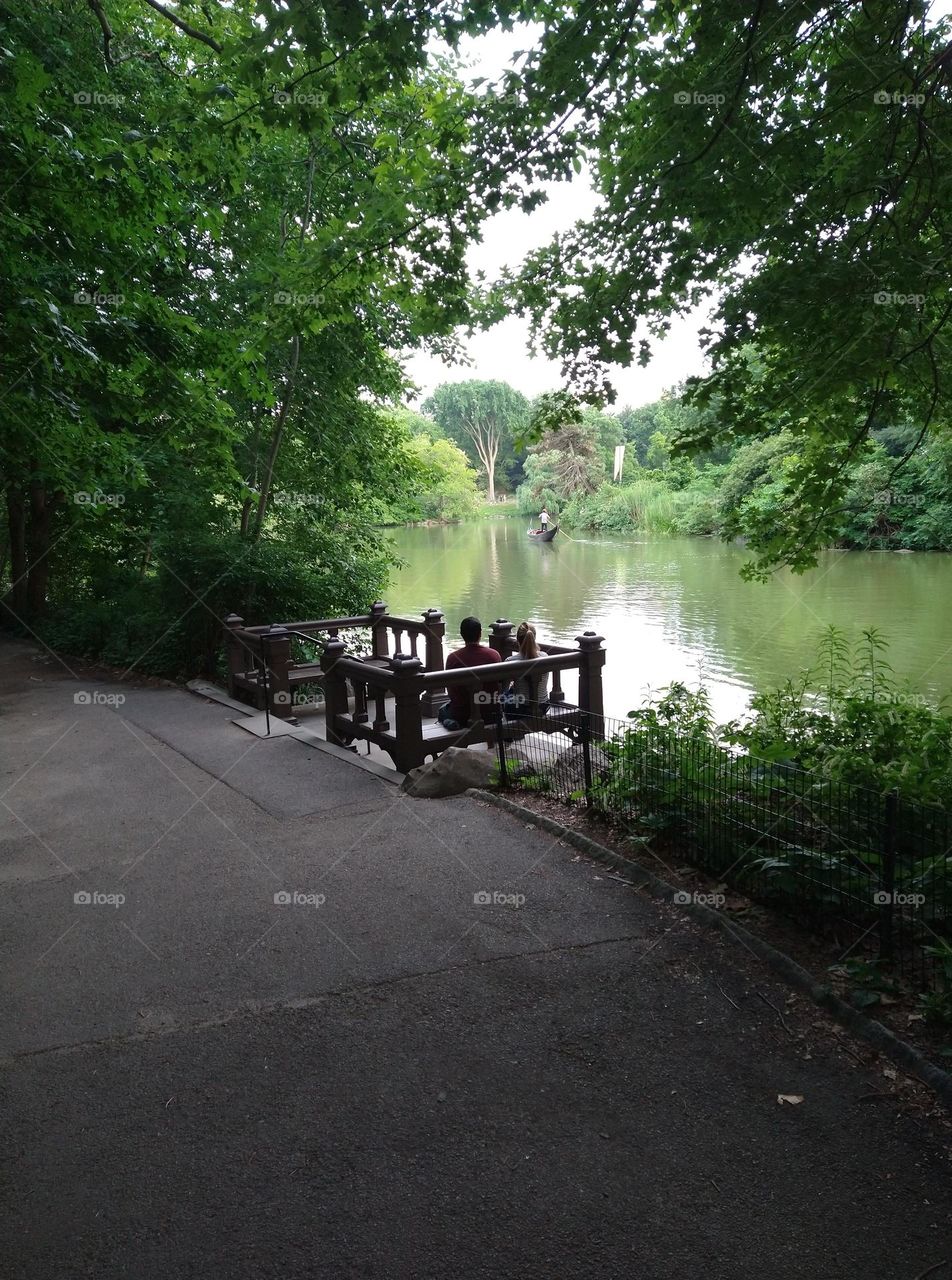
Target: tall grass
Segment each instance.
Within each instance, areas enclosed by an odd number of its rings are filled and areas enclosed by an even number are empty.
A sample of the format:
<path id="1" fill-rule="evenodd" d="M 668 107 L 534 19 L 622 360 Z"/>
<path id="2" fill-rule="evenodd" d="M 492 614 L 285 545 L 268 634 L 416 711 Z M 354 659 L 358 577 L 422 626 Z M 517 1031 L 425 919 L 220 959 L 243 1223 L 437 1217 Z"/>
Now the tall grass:
<path id="1" fill-rule="evenodd" d="M 609 484 L 603 485 L 593 494 L 571 500 L 565 510 L 565 520 L 578 526 L 607 531 L 621 532 L 635 530 L 653 534 L 709 533 L 713 527 L 712 496 L 693 490 L 672 491 L 652 478 L 642 478 L 621 487 Z"/>

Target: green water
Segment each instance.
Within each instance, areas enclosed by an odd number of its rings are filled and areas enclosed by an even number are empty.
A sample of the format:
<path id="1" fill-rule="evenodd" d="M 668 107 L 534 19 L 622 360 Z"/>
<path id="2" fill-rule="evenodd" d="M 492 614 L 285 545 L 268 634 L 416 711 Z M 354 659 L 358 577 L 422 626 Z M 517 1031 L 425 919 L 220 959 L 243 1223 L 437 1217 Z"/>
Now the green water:
<path id="1" fill-rule="evenodd" d="M 396 551 L 406 563 L 394 572 L 385 599 L 393 612 L 415 614 L 432 605 L 443 609 L 454 648 L 460 618 L 473 612 L 487 625 L 497 617 L 536 622 L 540 639 L 571 644 L 582 630 L 598 631 L 606 641 L 605 700 L 607 713 L 620 716 L 644 701 L 645 693 L 678 678 L 695 684 L 702 669 L 719 719 L 741 713 L 752 690 L 771 687 L 809 664 L 819 631 L 831 622 L 857 638 L 864 627 L 875 626 L 891 641 L 888 657 L 896 675 L 907 679 L 915 690 L 937 700 L 952 688 L 952 554 L 826 552 L 816 569 L 800 577 L 783 571 L 767 584 L 743 582 L 737 572 L 748 557 L 742 549 L 706 539 L 636 539 L 588 534 L 573 543 L 559 535 L 551 545 L 537 544 L 526 537 L 527 522 L 515 518 L 429 528 L 391 530 Z M 575 688 L 567 681 L 565 694 L 572 699 Z"/>

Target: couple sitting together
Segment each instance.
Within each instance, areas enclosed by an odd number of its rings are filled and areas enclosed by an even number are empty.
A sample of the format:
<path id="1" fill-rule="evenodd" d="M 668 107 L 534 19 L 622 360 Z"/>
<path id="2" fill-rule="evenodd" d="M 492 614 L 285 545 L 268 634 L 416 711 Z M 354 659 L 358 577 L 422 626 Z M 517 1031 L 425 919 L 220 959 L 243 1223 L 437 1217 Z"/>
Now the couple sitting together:
<path id="1" fill-rule="evenodd" d="M 508 682 L 502 681 L 503 689 L 498 685 L 487 685 L 476 701 L 490 704 L 490 714 L 477 716 L 491 724 L 496 720 L 494 704 L 498 701 L 504 714 L 510 718 L 545 714 L 548 708 L 548 671 L 532 675 L 521 675 Z M 467 617 L 461 621 L 460 631 L 464 646 L 450 654 L 446 662 L 446 670 L 480 666 L 503 661 L 499 652 L 480 643 L 482 630 L 480 621 L 474 617 Z M 438 711 L 438 720 L 445 728 L 453 730 L 465 727 L 471 719 L 473 696 L 471 690 L 454 685 L 449 691 L 449 701 Z M 520 624 L 516 633 L 518 650 L 508 661 L 540 658 L 541 654 L 534 625 L 526 621 Z"/>

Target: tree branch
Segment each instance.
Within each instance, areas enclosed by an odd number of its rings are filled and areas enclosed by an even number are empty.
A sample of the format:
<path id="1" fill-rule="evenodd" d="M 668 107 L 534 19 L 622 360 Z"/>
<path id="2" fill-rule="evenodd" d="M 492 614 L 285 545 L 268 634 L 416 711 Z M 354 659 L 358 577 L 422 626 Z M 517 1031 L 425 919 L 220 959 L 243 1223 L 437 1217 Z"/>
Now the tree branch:
<path id="1" fill-rule="evenodd" d="M 186 35 L 203 43 L 218 53 L 223 52 L 223 46 L 213 37 L 191 26 L 157 0 L 143 0 L 147 4 L 178 28 Z"/>
<path id="2" fill-rule="evenodd" d="M 103 36 L 103 46 L 104 60 L 107 67 L 111 68 L 113 64 L 110 52 L 110 43 L 113 38 L 113 33 L 107 17 L 102 7 L 101 0 L 87 0 L 89 6 L 98 20 Z"/>

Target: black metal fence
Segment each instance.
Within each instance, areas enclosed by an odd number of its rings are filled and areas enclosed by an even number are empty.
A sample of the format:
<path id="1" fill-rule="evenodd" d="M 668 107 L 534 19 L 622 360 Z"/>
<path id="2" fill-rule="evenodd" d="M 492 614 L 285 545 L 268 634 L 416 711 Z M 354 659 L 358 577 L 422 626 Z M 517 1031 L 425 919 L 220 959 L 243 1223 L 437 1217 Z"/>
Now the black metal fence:
<path id="1" fill-rule="evenodd" d="M 499 785 L 537 791 L 566 803 L 583 805 L 614 824 L 616 837 L 647 847 L 669 867 L 668 879 L 678 880 L 677 868 L 687 862 L 750 898 L 766 904 L 834 941 L 840 960 L 873 961 L 921 988 L 952 985 L 952 816 L 948 811 L 792 767 L 739 754 L 702 736 L 686 736 L 666 728 L 581 714 L 573 742 L 559 735 L 498 733 Z M 697 894 L 698 899 L 721 905 L 724 893 Z"/>

